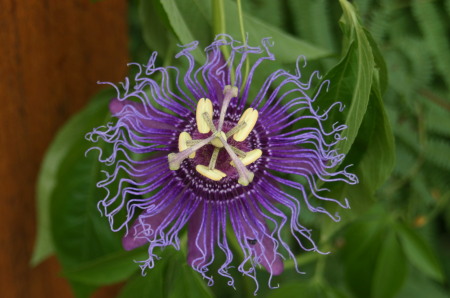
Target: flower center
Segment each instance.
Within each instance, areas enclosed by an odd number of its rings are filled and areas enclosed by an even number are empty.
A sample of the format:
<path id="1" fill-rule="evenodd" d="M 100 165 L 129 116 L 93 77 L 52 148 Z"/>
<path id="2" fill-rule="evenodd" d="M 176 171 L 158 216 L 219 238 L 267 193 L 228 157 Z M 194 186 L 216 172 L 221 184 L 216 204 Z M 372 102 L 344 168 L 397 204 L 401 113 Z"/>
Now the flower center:
<path id="1" fill-rule="evenodd" d="M 196 113 L 196 122 L 199 135 L 206 135 L 204 138 L 200 137 L 194 140 L 189 133 L 185 132 L 180 133 L 178 141 L 179 153 L 170 153 L 168 156 L 169 166 L 171 170 L 178 170 L 182 161 L 187 158 L 195 158 L 196 152 L 204 146 L 209 145 L 213 145 L 213 150 L 208 164 L 200 164 L 196 165 L 196 171 L 205 177 L 215 181 L 219 181 L 228 175 L 216 168 L 216 165 L 220 151 L 225 150 L 231 159 L 230 165 L 235 168 L 239 176 L 238 183 L 245 186 L 252 182 L 254 174 L 245 167 L 254 162 L 261 157 L 262 153 L 261 149 L 256 149 L 246 152 L 230 144 L 229 139 L 234 139 L 233 143 L 245 141 L 253 129 L 258 119 L 258 111 L 250 108 L 245 111 L 235 126 L 225 132 L 224 129 L 224 121 L 228 106 L 232 98 L 237 97 L 238 93 L 238 88 L 227 85 L 224 89 L 224 97 L 220 113 L 218 122 L 214 123 L 213 118 L 213 109 L 212 102 L 208 99 L 203 98 L 198 101 Z"/>

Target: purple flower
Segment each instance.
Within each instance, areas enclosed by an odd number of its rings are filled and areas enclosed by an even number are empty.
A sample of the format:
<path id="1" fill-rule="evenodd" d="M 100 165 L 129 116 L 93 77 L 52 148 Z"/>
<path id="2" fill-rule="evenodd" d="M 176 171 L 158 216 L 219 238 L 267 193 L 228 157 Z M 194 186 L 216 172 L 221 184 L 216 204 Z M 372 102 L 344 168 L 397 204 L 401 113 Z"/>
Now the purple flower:
<path id="1" fill-rule="evenodd" d="M 184 46 L 175 58 L 185 57 L 188 65 L 182 72 L 174 67 L 155 67 L 156 53 L 152 55 L 146 66 L 134 64 L 139 70 L 131 83 L 128 77 L 120 87 L 113 85 L 119 95 L 110 102 L 110 111 L 118 121 L 96 129 L 86 137 L 93 142 L 102 140 L 113 145 L 112 155 L 100 150 L 99 160 L 113 168 L 97 186 L 107 189 L 107 196 L 98 204 L 101 211 L 107 216 L 113 231 L 126 230 L 122 245 L 127 251 L 148 244 L 149 259 L 141 262 L 141 269 L 152 268 L 157 258 L 155 248 L 170 246 L 180 249 L 180 233 L 187 227 L 187 262 L 212 284 L 214 279 L 208 269 L 219 253 L 224 260 L 217 272 L 229 278 L 231 286 L 234 280 L 228 270 L 234 266 L 240 272 L 257 280 L 255 267 L 260 264 L 272 275 L 282 274 L 284 258 L 291 258 L 295 261 L 295 256 L 282 235 L 282 230 L 289 230 L 293 238 L 303 250 L 320 252 L 312 239 L 311 231 L 299 223 L 302 203 L 312 212 L 324 213 L 337 222 L 340 218 L 320 205 L 326 201 L 349 209 L 347 199 L 342 202 L 325 196 L 326 190 L 318 182 L 341 181 L 352 184 L 357 183 L 356 176 L 343 170 L 335 171 L 345 156 L 334 149 L 346 125 L 325 125 L 329 111 L 334 108 L 343 109 L 342 103 L 337 102 L 320 113 L 315 101 L 319 93 L 328 87 L 329 81 L 322 82 L 315 93 L 311 88 L 314 77 L 319 77 L 316 71 L 306 81 L 301 77 L 300 68 L 306 66 L 305 60 L 300 56 L 295 75 L 280 69 L 272 73 L 261 83 L 256 83 L 255 74 L 264 69 L 263 63 L 275 59 L 269 50 L 269 39 L 263 39 L 261 47 L 252 47 L 240 43 L 225 35 L 221 35 L 205 49 L 206 62 L 198 68 L 191 53 L 197 49 L 197 42 Z M 242 251 L 243 258 L 236 260 L 230 247 L 232 242 Z M 247 61 L 254 61 L 246 72 Z"/>

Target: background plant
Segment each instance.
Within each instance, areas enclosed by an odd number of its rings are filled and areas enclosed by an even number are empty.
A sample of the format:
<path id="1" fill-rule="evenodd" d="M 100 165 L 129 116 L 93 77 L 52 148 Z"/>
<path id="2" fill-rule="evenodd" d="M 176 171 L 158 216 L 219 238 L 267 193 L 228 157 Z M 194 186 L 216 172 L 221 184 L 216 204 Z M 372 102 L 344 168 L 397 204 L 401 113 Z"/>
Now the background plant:
<path id="1" fill-rule="evenodd" d="M 337 224 L 319 216 L 302 212 L 302 221 L 313 228 L 321 249 L 333 252 L 327 256 L 298 252 L 298 261 L 305 275 L 295 273 L 292 263 L 286 262 L 286 272 L 274 280 L 281 285 L 279 289 L 270 290 L 265 287 L 266 274 L 261 271 L 259 296 L 265 297 L 325 297 L 447 297 L 449 293 L 448 277 L 450 272 L 450 186 L 450 102 L 448 96 L 450 78 L 447 73 L 450 68 L 450 1 L 404 0 L 360 0 L 350 3 L 345 0 L 282 0 L 213 1 L 203 0 L 130 0 L 130 51 L 133 62 L 146 63 L 151 51 L 159 51 L 159 64 L 183 66 L 173 57 L 178 45 L 198 40 L 201 46 L 207 46 L 216 34 L 224 31 L 242 40 L 238 4 L 242 3 L 244 29 L 250 44 L 258 44 L 262 37 L 271 37 L 275 44 L 272 50 L 278 59 L 266 73 L 281 67 L 294 72 L 297 55 L 307 56 L 310 71 L 317 69 L 332 82 L 329 92 L 317 100 L 325 106 L 339 99 L 347 105 L 344 113 L 332 117 L 348 125 L 347 140 L 339 150 L 348 154 L 345 164 L 354 164 L 352 170 L 359 176 L 360 182 L 357 186 L 327 185 L 336 197 L 348 197 L 352 208 L 341 214 L 342 220 Z M 104 194 L 94 186 L 101 172 L 101 166 L 92 155 L 83 156 L 90 144 L 84 140 L 84 135 L 93 128 L 111 120 L 106 104 L 114 94 L 110 89 L 95 96 L 90 105 L 62 128 L 49 150 L 42 166 L 38 189 L 39 232 L 33 262 L 37 264 L 51 254 L 56 254 L 63 266 L 63 275 L 69 279 L 77 297 L 87 297 L 99 286 L 126 281 L 119 297 L 238 297 L 253 296 L 254 284 L 245 278 L 236 276 L 236 290 L 229 287 L 218 277 L 214 286 L 210 287 L 185 263 L 185 251 L 164 250 L 161 261 L 143 277 L 133 260 L 145 259 L 147 254 L 145 247 L 126 253 L 120 246 L 120 235 L 110 232 L 107 221 L 97 213 L 96 204 Z M 195 59 L 203 59 L 199 50 Z"/>

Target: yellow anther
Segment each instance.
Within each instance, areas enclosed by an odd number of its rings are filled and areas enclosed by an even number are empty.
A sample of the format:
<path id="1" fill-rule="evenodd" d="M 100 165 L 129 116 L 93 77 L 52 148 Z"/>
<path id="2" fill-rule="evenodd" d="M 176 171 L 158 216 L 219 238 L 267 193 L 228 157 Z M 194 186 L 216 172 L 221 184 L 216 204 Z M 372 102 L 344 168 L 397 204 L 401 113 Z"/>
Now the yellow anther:
<path id="1" fill-rule="evenodd" d="M 190 147 L 187 145 L 187 141 L 193 140 L 192 139 L 188 132 L 183 132 L 179 134 L 178 147 L 180 152 L 185 150 Z M 188 158 L 194 158 L 195 156 L 195 152 L 194 152 L 188 156 L 190 157 Z"/>
<path id="2" fill-rule="evenodd" d="M 245 166 L 250 164 L 254 162 L 261 157 L 262 153 L 263 152 L 259 149 L 255 149 L 251 151 L 246 153 L 245 157 L 239 157 L 242 162 Z M 234 167 L 235 165 L 233 161 L 231 161 L 230 164 Z"/>
<path id="3" fill-rule="evenodd" d="M 197 106 L 196 115 L 196 121 L 199 133 L 206 133 L 210 132 L 210 128 L 208 124 L 205 120 L 203 114 L 206 113 L 211 120 L 212 121 L 213 112 L 213 108 L 212 103 L 209 99 L 201 98 L 198 102 Z"/>
<path id="4" fill-rule="evenodd" d="M 224 145 L 221 140 L 217 137 L 215 138 L 211 141 L 211 143 L 212 145 L 219 148 L 223 148 L 224 146 Z M 227 138 L 224 132 L 222 132 L 224 131 L 220 132 L 221 136 L 226 140 Z"/>
<path id="5" fill-rule="evenodd" d="M 248 108 L 243 114 L 238 122 L 238 124 L 245 122 L 246 125 L 243 127 L 233 135 L 234 140 L 240 142 L 246 139 L 254 127 L 258 119 L 258 111 L 253 109 L 254 108 Z"/>
<path id="6" fill-rule="evenodd" d="M 206 166 L 202 165 L 197 165 L 196 167 L 196 171 L 198 172 L 202 175 L 212 180 L 217 181 L 221 180 L 222 178 L 226 177 L 226 174 L 221 171 L 217 169 L 210 169 Z"/>

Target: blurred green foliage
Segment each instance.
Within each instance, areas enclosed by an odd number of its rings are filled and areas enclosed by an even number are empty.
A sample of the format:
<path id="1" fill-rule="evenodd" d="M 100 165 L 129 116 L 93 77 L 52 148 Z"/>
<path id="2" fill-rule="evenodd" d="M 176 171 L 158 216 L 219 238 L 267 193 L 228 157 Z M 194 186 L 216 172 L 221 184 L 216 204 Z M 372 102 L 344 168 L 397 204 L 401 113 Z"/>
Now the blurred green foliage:
<path id="1" fill-rule="evenodd" d="M 347 124 L 346 139 L 339 149 L 348 154 L 344 164 L 353 164 L 352 171 L 358 175 L 360 183 L 355 186 L 336 184 L 327 185 L 336 197 L 349 199 L 352 209 L 341 213 L 342 220 L 338 223 L 314 214 L 302 213 L 302 221 L 318 232 L 317 239 L 322 250 L 332 252 L 326 256 L 299 252 L 297 260 L 305 275 L 295 273 L 292 261 L 287 260 L 285 273 L 273 279 L 279 289 L 269 289 L 266 285 L 268 274 L 262 271 L 258 272 L 260 288 L 258 296 L 268 297 L 448 297 L 450 293 L 450 184 L 450 75 L 450 0 L 356 0 L 351 3 L 344 0 L 248 0 L 243 2 L 244 22 L 250 44 L 257 45 L 262 37 L 271 37 L 275 44 L 272 50 L 278 60 L 267 68 L 268 73 L 280 67 L 293 71 L 297 55 L 306 55 L 310 69 L 319 69 L 331 83 L 329 93 L 322 93 L 318 101 L 324 107 L 339 99 L 347 105 L 344 113 L 333 115 L 334 119 Z M 166 248 L 155 267 L 142 278 L 138 265 L 132 261 L 146 259 L 146 248 L 124 253 L 120 245 L 120 235 L 110 232 L 107 221 L 98 214 L 95 203 L 105 195 L 95 187 L 102 168 L 92 155 L 83 156 L 89 145 L 84 139 L 85 134 L 110 119 L 106 104 L 113 94 L 110 90 L 99 94 L 86 109 L 76 116 L 63 127 L 48 152 L 42 167 L 38 188 L 38 238 L 32 262 L 37 264 L 51 254 L 57 254 L 63 267 L 63 273 L 72 283 L 76 297 L 88 297 L 98 286 L 127 281 L 118 297 L 252 297 L 256 286 L 248 278 L 237 276 L 235 290 L 219 277 L 211 288 L 185 262 L 185 242 L 181 252 Z M 206 0 L 130 0 L 130 51 L 134 62 L 145 63 L 152 51 L 159 51 L 158 64 L 184 66 L 173 58 L 177 45 L 199 40 L 201 49 L 214 39 L 214 2 Z M 241 39 L 236 3 L 230 0 L 224 0 L 225 28 L 234 38 Z M 204 53 L 198 50 L 196 60 L 202 61 Z"/>

